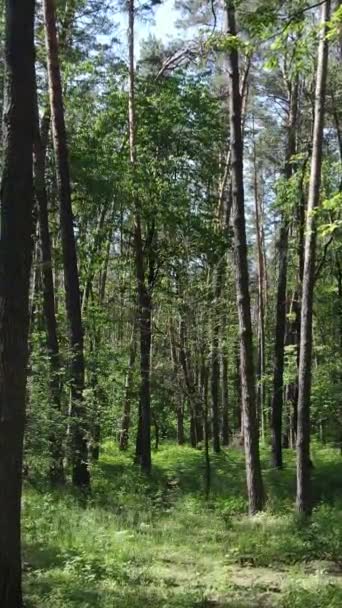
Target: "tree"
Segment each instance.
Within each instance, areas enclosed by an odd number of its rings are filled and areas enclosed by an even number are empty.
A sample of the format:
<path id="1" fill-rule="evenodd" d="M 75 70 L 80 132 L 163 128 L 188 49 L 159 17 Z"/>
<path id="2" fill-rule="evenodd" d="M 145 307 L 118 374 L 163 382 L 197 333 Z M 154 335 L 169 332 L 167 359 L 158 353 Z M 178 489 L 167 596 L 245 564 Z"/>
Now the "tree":
<path id="1" fill-rule="evenodd" d="M 259 451 L 253 355 L 252 327 L 251 320 L 246 236 L 244 198 L 243 167 L 243 143 L 241 125 L 241 99 L 239 81 L 239 56 L 236 44 L 232 41 L 228 53 L 228 58 L 230 85 L 230 126 L 231 148 L 232 198 L 233 199 L 232 216 L 234 239 L 234 250 L 236 281 L 237 305 L 239 318 L 240 338 L 240 371 L 242 395 L 244 439 L 246 459 L 247 484 L 250 514 L 254 514 L 262 509 L 264 500 Z M 227 32 L 230 37 L 236 38 L 235 6 L 233 1 L 229 0 L 226 4 Z"/>
<path id="2" fill-rule="evenodd" d="M 312 509 L 311 494 L 310 425 L 311 368 L 312 362 L 312 324 L 315 271 L 316 237 L 316 210 L 320 201 L 320 193 L 322 154 L 325 95 L 328 59 L 328 43 L 327 36 L 330 13 L 330 0 L 326 0 L 321 6 L 321 25 L 316 78 L 315 105 L 309 190 L 306 220 L 304 267 L 302 293 L 300 346 L 297 443 L 297 509 L 299 513 L 309 515 Z"/>
<path id="3" fill-rule="evenodd" d="M 62 240 L 65 292 L 65 297 L 69 328 L 69 336 L 71 355 L 71 373 L 72 465 L 72 479 L 75 486 L 87 488 L 90 484 L 90 477 L 88 465 L 88 450 L 83 392 L 84 388 L 84 348 L 83 331 L 81 315 L 81 303 L 72 207 L 70 174 L 61 77 L 59 61 L 56 19 L 54 0 L 44 0 L 44 13 L 49 82 L 49 91 L 53 132 L 53 138 L 57 169 L 57 178 L 59 193 L 60 217 Z"/>
<path id="4" fill-rule="evenodd" d="M 35 95 L 35 125 L 34 148 L 34 177 L 35 193 L 38 209 L 39 232 L 42 268 L 43 304 L 46 329 L 46 343 L 50 364 L 49 386 L 51 402 L 53 406 L 55 417 L 59 418 L 61 414 L 61 391 L 59 375 L 61 367 L 57 330 L 57 326 L 55 306 L 55 295 L 53 275 L 51 245 L 48 211 L 48 201 L 45 176 L 46 168 L 46 153 L 50 123 L 50 112 L 45 113 L 40 126 L 37 91 Z M 63 447 L 63 439 L 60 433 L 56 433 L 56 426 L 53 422 L 50 440 L 51 452 L 50 474 L 52 482 L 64 482 Z"/>
<path id="5" fill-rule="evenodd" d="M 287 289 L 288 254 L 289 226 L 288 211 L 285 209 L 279 234 L 278 246 L 279 258 L 279 264 L 276 309 L 276 321 L 274 355 L 273 386 L 271 409 L 272 457 L 272 462 L 273 466 L 281 469 L 283 465 L 282 454 L 282 433 L 283 399 L 284 388 L 283 384 L 284 364 L 284 354 L 286 321 L 287 305 L 286 301 Z M 294 82 L 288 84 L 288 101 L 289 105 L 287 131 L 287 148 L 284 174 L 286 181 L 290 179 L 293 172 L 293 163 L 292 159 L 296 151 L 296 131 L 298 104 L 298 75 L 296 75 Z"/>
<path id="6" fill-rule="evenodd" d="M 21 571 L 21 540 L 20 526 L 26 383 L 28 351 L 29 307 L 29 284 L 32 249 L 32 220 L 33 188 L 32 163 L 34 118 L 34 0 L 19 2 L 10 0 L 6 3 L 5 16 L 6 35 L 5 48 L 5 94 L 3 136 L 4 150 L 1 192 L 0 275 L 0 335 L 1 353 L 0 376 L 0 482 L 1 486 L 0 501 L 0 603 L 3 608 L 22 608 Z"/>

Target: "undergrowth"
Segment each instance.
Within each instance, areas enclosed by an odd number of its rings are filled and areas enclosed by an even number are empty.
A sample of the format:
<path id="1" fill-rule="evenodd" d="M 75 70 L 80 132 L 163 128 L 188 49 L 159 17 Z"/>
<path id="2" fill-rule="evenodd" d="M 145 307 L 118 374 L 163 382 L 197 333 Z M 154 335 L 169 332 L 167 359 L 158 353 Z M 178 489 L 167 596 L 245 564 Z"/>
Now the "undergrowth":
<path id="1" fill-rule="evenodd" d="M 342 588 L 339 584 L 339 561 L 342 555 L 342 461 L 336 450 L 314 447 L 314 481 L 316 506 L 311 521 L 305 524 L 294 516 L 295 466 L 293 453 L 288 451 L 284 471 L 270 469 L 268 453 L 262 454 L 267 496 L 267 510 L 252 519 L 245 514 L 247 509 L 243 455 L 239 450 L 228 450 L 212 457 L 212 490 L 209 500 L 204 499 L 204 454 L 191 448 L 166 445 L 153 455 L 153 474 L 148 481 L 132 463 L 132 454 L 119 452 L 113 443 L 107 442 L 103 447 L 100 461 L 93 469 L 92 495 L 86 500 L 68 487 L 54 491 L 34 476 L 25 486 L 23 517 L 25 588 L 27 608 L 140 608 L 143 603 L 152 608 L 249 607 L 270 606 L 323 608 L 342 606 Z M 274 576 L 279 576 L 282 588 L 274 590 Z M 251 572 L 259 584 L 249 584 Z M 237 573 L 244 584 L 233 582 Z M 335 565 L 334 574 L 330 576 L 331 563 Z"/>

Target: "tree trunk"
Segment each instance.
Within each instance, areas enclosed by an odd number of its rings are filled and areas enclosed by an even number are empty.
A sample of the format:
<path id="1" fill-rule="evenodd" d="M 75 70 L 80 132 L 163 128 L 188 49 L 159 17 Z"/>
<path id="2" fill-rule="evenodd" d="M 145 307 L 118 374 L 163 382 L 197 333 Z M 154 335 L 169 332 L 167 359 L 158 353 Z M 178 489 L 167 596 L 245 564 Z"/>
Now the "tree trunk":
<path id="1" fill-rule="evenodd" d="M 227 447 L 229 444 L 229 399 L 228 376 L 228 359 L 225 347 L 226 346 L 222 345 L 221 358 L 221 382 L 222 404 L 222 446 Z"/>
<path id="2" fill-rule="evenodd" d="M 55 296 L 53 276 L 51 246 L 48 212 L 48 205 L 45 176 L 46 152 L 50 123 L 50 112 L 45 112 L 40 126 L 39 119 L 37 95 L 35 95 L 35 118 L 34 161 L 34 176 L 35 194 L 38 206 L 39 231 L 41 254 L 43 289 L 43 304 L 46 332 L 46 342 L 50 365 L 49 388 L 51 401 L 56 419 L 52 421 L 52 431 L 50 435 L 50 454 L 51 458 L 50 469 L 50 478 L 53 483 L 64 483 L 65 479 L 63 460 L 64 454 L 62 434 L 55 430 L 60 426 L 61 404 L 61 390 L 59 378 L 59 373 L 61 366 L 57 330 L 55 303 Z"/>
<path id="3" fill-rule="evenodd" d="M 183 401 L 177 405 L 177 411 L 176 409 L 177 419 L 177 441 L 178 445 L 184 445 L 185 441 L 184 424 L 184 403 Z"/>
<path id="4" fill-rule="evenodd" d="M 129 0 L 128 9 L 129 83 L 129 139 L 130 159 L 133 183 L 132 201 L 135 208 L 134 231 L 135 260 L 138 298 L 140 341 L 140 395 L 139 418 L 140 423 L 138 428 L 137 447 L 136 457 L 145 473 L 149 474 L 151 470 L 151 417 L 150 394 L 150 377 L 151 357 L 152 305 L 151 290 L 146 282 L 145 255 L 142 232 L 142 224 L 140 203 L 135 188 L 136 146 L 135 84 L 134 45 L 135 11 L 135 5 L 134 0 Z M 148 241 L 151 247 L 154 236 L 154 226 L 153 223 L 144 246 L 148 250 Z M 150 276 L 152 272 L 150 267 Z"/>
<path id="5" fill-rule="evenodd" d="M 140 448 L 139 461 L 143 471 L 150 474 L 151 466 L 151 429 L 150 384 L 151 350 L 151 330 L 152 304 L 150 294 L 145 282 L 143 251 L 140 222 L 138 221 L 135 234 L 136 248 L 136 265 L 138 289 L 139 315 L 140 343 L 140 417 L 139 415 L 141 425 L 140 432 Z"/>
<path id="6" fill-rule="evenodd" d="M 231 155 L 233 207 L 232 212 L 234 240 L 237 304 L 240 330 L 240 363 L 244 428 L 244 435 L 248 497 L 250 515 L 262 510 L 264 498 L 259 451 L 256 405 L 252 332 L 249 287 L 246 232 L 245 221 L 243 171 L 243 142 L 241 128 L 241 100 L 239 84 L 239 67 L 238 50 L 233 43 L 228 53 L 230 88 L 230 113 Z M 227 31 L 231 36 L 236 37 L 235 11 L 234 2 L 228 0 L 226 5 Z"/>
<path id="7" fill-rule="evenodd" d="M 135 362 L 137 349 L 136 334 L 136 321 L 135 319 L 130 343 L 128 367 L 126 375 L 124 404 L 119 443 L 119 450 L 126 450 L 128 447 L 129 430 L 130 426 L 131 412 L 132 388 L 133 376 Z"/>
<path id="8" fill-rule="evenodd" d="M 0 430 L 0 602 L 1 608 L 22 608 L 20 527 L 25 403 L 28 353 L 29 311 L 29 288 L 32 251 L 32 223 L 33 189 L 32 162 L 34 123 L 34 0 L 19 1 L 7 0 L 5 11 L 6 38 L 5 43 L 5 89 L 3 135 L 3 154 L 1 196 L 0 269 Z"/>
<path id="9" fill-rule="evenodd" d="M 279 270 L 277 291 L 276 312 L 276 321 L 274 355 L 273 389 L 271 407 L 272 462 L 273 466 L 281 469 L 283 465 L 282 452 L 282 429 L 283 401 L 284 387 L 283 383 L 284 365 L 284 354 L 286 323 L 286 303 L 287 281 L 288 252 L 289 222 L 285 216 L 285 212 L 280 231 L 278 244 L 279 258 Z M 293 166 L 291 163 L 291 157 L 296 153 L 296 130 L 298 103 L 298 77 L 294 83 L 289 96 L 289 109 L 288 130 L 287 155 L 285 167 L 285 178 L 290 180 L 293 170 Z"/>
<path id="10" fill-rule="evenodd" d="M 319 206 L 320 196 L 324 112 L 328 57 L 328 42 L 326 37 L 330 15 L 330 0 L 326 0 L 321 7 L 321 24 L 316 81 L 314 123 L 312 153 L 307 213 L 306 220 L 304 266 L 301 313 L 298 410 L 297 443 L 297 509 L 299 513 L 309 515 L 312 509 L 311 494 L 310 430 L 311 371 L 312 365 L 312 326 L 313 296 L 315 272 L 316 234 L 316 218 L 315 209 Z"/>
<path id="11" fill-rule="evenodd" d="M 204 435 L 204 441 L 205 463 L 205 495 L 207 500 L 209 499 L 211 487 L 211 468 L 209 446 L 209 432 L 208 409 L 208 371 L 203 360 L 202 368 L 203 388 L 203 401 Z"/>
<path id="12" fill-rule="evenodd" d="M 261 428 L 261 436 L 264 441 L 265 435 L 264 415 L 265 413 L 264 380 L 265 372 L 265 296 L 264 292 L 265 284 L 265 276 L 264 259 L 263 242 L 261 208 L 258 173 L 255 136 L 254 127 L 254 118 L 253 121 L 253 154 L 254 176 L 254 193 L 255 211 L 256 231 L 258 270 L 258 379 L 257 402 L 257 410 Z"/>
<path id="13" fill-rule="evenodd" d="M 212 312 L 212 335 L 211 358 L 211 387 L 212 409 L 212 422 L 213 448 L 215 453 L 220 453 L 220 393 L 219 389 L 220 385 L 220 369 L 219 346 L 220 320 L 219 307 L 223 278 L 224 260 L 219 260 L 213 271 L 213 283 L 214 299 L 211 306 Z"/>
<path id="14" fill-rule="evenodd" d="M 181 384 L 181 389 L 183 394 L 178 396 L 178 400 L 176 404 L 177 430 L 177 441 L 178 445 L 182 445 L 185 443 L 184 422 L 184 409 L 185 399 L 183 395 L 185 392 L 183 387 Z M 178 371 L 179 359 L 177 353 L 177 348 L 175 338 L 174 328 L 171 320 L 170 323 L 170 335 L 171 359 L 173 367 L 174 375 L 174 381 L 176 386 L 178 383 Z"/>
<path id="15" fill-rule="evenodd" d="M 68 150 L 65 124 L 62 87 L 59 60 L 55 9 L 54 0 L 44 0 L 44 12 L 47 54 L 48 59 L 49 90 L 53 132 L 53 138 L 57 170 L 57 179 L 59 192 L 60 218 L 62 242 L 66 307 L 69 329 L 69 337 L 71 353 L 71 397 L 72 405 L 71 410 L 72 426 L 71 430 L 72 444 L 72 481 L 75 486 L 87 488 L 90 484 L 90 475 L 88 465 L 88 451 L 84 401 L 83 397 L 84 385 L 84 358 L 80 292 L 71 198 L 71 189 Z"/>

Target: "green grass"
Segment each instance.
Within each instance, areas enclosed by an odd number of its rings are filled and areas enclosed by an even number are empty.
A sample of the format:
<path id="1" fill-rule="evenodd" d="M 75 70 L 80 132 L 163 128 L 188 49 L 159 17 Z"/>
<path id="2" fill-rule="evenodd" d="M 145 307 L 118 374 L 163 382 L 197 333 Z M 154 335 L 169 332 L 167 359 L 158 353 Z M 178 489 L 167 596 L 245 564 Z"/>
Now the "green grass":
<path id="1" fill-rule="evenodd" d="M 294 516 L 293 509 L 295 482 L 294 454 L 288 450 L 285 469 L 281 472 L 269 468 L 267 451 L 262 455 L 267 494 L 267 510 L 253 519 L 247 517 L 243 454 L 237 450 L 229 450 L 212 458 L 213 476 L 211 497 L 207 502 L 204 498 L 204 454 L 186 447 L 166 445 L 153 455 L 153 475 L 147 481 L 132 463 L 132 454 L 120 454 L 113 443 L 104 444 L 100 462 L 93 470 L 93 489 L 91 498 L 86 502 L 69 488 L 53 491 L 39 481 L 28 483 L 25 489 L 23 530 L 24 538 L 26 608 L 141 608 L 144 604 L 150 608 L 200 608 L 217 606 L 222 608 L 281 607 L 333 608 L 342 605 L 342 570 L 339 565 L 342 554 L 342 460 L 337 451 L 315 447 L 313 456 L 316 505 L 311 522 L 305 525 Z"/>

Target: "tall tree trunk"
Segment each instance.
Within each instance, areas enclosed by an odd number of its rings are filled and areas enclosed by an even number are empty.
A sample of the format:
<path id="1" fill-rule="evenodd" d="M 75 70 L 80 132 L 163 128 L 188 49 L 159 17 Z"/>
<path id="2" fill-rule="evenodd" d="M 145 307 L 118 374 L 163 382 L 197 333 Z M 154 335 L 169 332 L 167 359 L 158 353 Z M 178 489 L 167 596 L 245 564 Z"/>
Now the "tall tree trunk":
<path id="1" fill-rule="evenodd" d="M 209 374 L 204 359 L 202 365 L 202 369 L 201 374 L 203 381 L 203 402 L 204 434 L 204 442 L 205 464 L 205 493 L 206 499 L 209 499 L 211 487 L 211 468 L 209 446 L 209 432 L 208 409 L 208 379 Z"/>
<path id="2" fill-rule="evenodd" d="M 25 403 L 28 351 L 29 309 L 29 288 L 32 247 L 32 223 L 33 189 L 32 162 L 34 123 L 34 0 L 22 2 L 7 0 L 5 7 L 6 38 L 5 43 L 5 89 L 3 135 L 3 155 L 1 195 L 0 270 L 0 481 L 0 608 L 22 608 L 20 526 Z"/>
<path id="3" fill-rule="evenodd" d="M 265 432 L 264 418 L 265 412 L 264 384 L 265 368 L 265 293 L 264 295 L 265 281 L 264 254 L 263 247 L 263 238 L 261 222 L 262 221 L 259 183 L 254 126 L 253 123 L 253 154 L 254 176 L 254 193 L 255 211 L 256 233 L 258 268 L 258 379 L 257 402 L 257 407 L 258 415 L 261 427 L 261 435 L 264 440 Z"/>
<path id="4" fill-rule="evenodd" d="M 242 394 L 247 484 L 250 515 L 262 510 L 264 498 L 259 451 L 256 404 L 252 332 L 249 287 L 247 247 L 245 219 L 243 171 L 243 142 L 241 128 L 241 99 L 239 83 L 239 64 L 238 51 L 235 45 L 231 45 L 228 55 L 230 86 L 230 112 L 231 158 L 233 205 L 232 211 L 234 242 L 237 303 L 240 332 L 240 362 Z M 227 30 L 231 36 L 236 37 L 235 9 L 233 1 L 227 0 L 226 6 Z"/>
<path id="5" fill-rule="evenodd" d="M 50 454 L 51 458 L 50 469 L 51 482 L 65 483 L 63 460 L 64 453 L 62 433 L 55 431 L 60 426 L 61 400 L 61 390 L 59 378 L 59 373 L 61 366 L 57 330 L 57 326 L 55 306 L 55 296 L 53 276 L 51 246 L 48 212 L 48 205 L 45 176 L 46 152 L 50 123 L 50 111 L 44 114 L 41 124 L 39 126 L 39 119 L 37 95 L 35 95 L 35 118 L 34 161 L 34 177 L 35 193 L 38 205 L 39 231 L 41 254 L 43 289 L 43 304 L 46 329 L 46 342 L 50 365 L 49 386 L 50 396 L 56 420 L 51 424 L 53 429 L 50 435 Z"/>
<path id="6" fill-rule="evenodd" d="M 290 423 L 290 444 L 292 448 L 296 446 L 297 428 L 297 415 L 298 393 L 298 374 L 300 343 L 301 307 L 301 299 L 304 263 L 304 240 L 305 218 L 305 209 L 306 205 L 304 187 L 304 181 L 307 161 L 305 161 L 302 168 L 302 172 L 300 182 L 300 195 L 298 198 L 298 203 L 296 209 L 296 218 L 298 238 L 297 252 L 298 260 L 298 270 L 297 285 L 292 298 L 292 309 L 291 311 L 294 315 L 294 319 L 288 322 L 287 340 L 287 344 L 292 344 L 296 346 L 297 360 L 297 373 L 293 382 L 286 387 L 286 400 L 288 404 Z"/>
<path id="7" fill-rule="evenodd" d="M 306 220 L 304 266 L 301 313 L 298 410 L 297 443 L 297 509 L 299 513 L 310 514 L 312 509 L 311 494 L 310 430 L 311 371 L 312 363 L 312 327 L 313 295 L 315 275 L 316 235 L 316 218 L 315 209 L 319 206 L 320 194 L 325 95 L 328 58 L 328 42 L 326 37 L 330 15 L 330 0 L 326 0 L 321 7 L 321 24 L 316 81 L 314 122 L 311 166 L 309 186 L 308 205 Z"/>
<path id="8" fill-rule="evenodd" d="M 185 442 L 184 424 L 184 420 L 185 398 L 183 394 L 179 394 L 176 398 L 177 399 L 176 406 L 177 428 L 177 441 L 178 445 L 183 445 Z M 171 320 L 170 322 L 170 336 L 171 358 L 172 363 L 173 367 L 175 385 L 179 384 L 178 383 L 178 371 L 179 359 L 177 353 L 177 348 L 176 344 L 174 328 Z M 184 386 L 181 385 L 182 393 L 185 393 Z"/>
<path id="9" fill-rule="evenodd" d="M 53 132 L 53 138 L 56 161 L 60 211 L 66 307 L 69 327 L 69 337 L 71 353 L 71 395 L 72 481 L 75 486 L 87 488 L 90 484 L 90 475 L 88 465 L 88 451 L 84 401 L 83 395 L 84 387 L 84 359 L 83 330 L 81 316 L 81 303 L 75 239 L 74 234 L 69 162 L 60 68 L 59 58 L 54 0 L 44 0 L 44 12 L 47 54 L 48 58 L 49 91 Z"/>
<path id="10" fill-rule="evenodd" d="M 178 445 L 184 445 L 185 441 L 184 422 L 184 399 L 182 399 L 177 405 L 176 413 L 177 417 L 177 441 Z"/>
<path id="11" fill-rule="evenodd" d="M 81 311 L 83 318 L 87 309 L 90 296 L 92 292 L 94 278 L 96 271 L 96 263 L 100 251 L 107 235 L 108 231 L 104 229 L 104 227 L 107 217 L 109 205 L 107 203 L 103 205 L 99 218 L 95 236 L 94 243 L 90 256 L 88 271 L 83 292 Z"/>
<path id="12" fill-rule="evenodd" d="M 225 310 L 221 320 L 221 391 L 222 413 L 222 445 L 226 447 L 229 445 L 229 435 L 230 431 L 229 422 L 229 397 L 228 374 L 228 358 L 227 349 L 224 338 L 227 331 L 227 315 Z"/>
<path id="13" fill-rule="evenodd" d="M 196 447 L 198 443 L 203 440 L 203 411 L 202 404 L 199 397 L 200 388 L 196 388 L 196 384 L 187 344 L 187 336 L 186 313 L 183 309 L 181 313 L 180 328 L 180 342 L 179 359 L 184 377 L 184 382 L 186 389 L 188 398 L 190 414 L 190 438 L 192 447 Z"/>
<path id="14" fill-rule="evenodd" d="M 213 291 L 214 298 L 211 306 L 212 316 L 212 334 L 211 357 L 211 382 L 212 422 L 213 448 L 215 453 L 220 453 L 220 364 L 219 342 L 220 326 L 220 317 L 219 310 L 224 271 L 224 259 L 218 261 L 213 271 Z"/>
<path id="15" fill-rule="evenodd" d="M 131 414 L 132 388 L 134 367 L 135 363 L 137 349 L 136 328 L 136 319 L 133 326 L 132 333 L 130 342 L 129 353 L 128 368 L 126 373 L 125 388 L 124 404 L 119 443 L 119 450 L 126 450 L 128 447 L 129 430 L 130 426 Z"/>
<path id="16" fill-rule="evenodd" d="M 271 407 L 272 462 L 273 466 L 281 469 L 283 465 L 282 452 L 282 429 L 283 401 L 284 387 L 283 383 L 284 363 L 284 355 L 286 320 L 286 302 L 287 280 L 288 252 L 289 222 L 285 212 L 279 235 L 278 247 L 279 257 L 279 269 L 277 290 L 276 311 L 276 321 L 274 355 L 273 387 Z M 298 78 L 296 78 L 289 96 L 289 110 L 288 129 L 287 156 L 285 166 L 285 179 L 291 179 L 292 171 L 291 157 L 296 153 L 296 131 L 298 100 Z"/>
<path id="17" fill-rule="evenodd" d="M 147 285 L 145 263 L 145 256 L 142 232 L 142 224 L 140 204 L 135 188 L 136 144 L 135 84 L 134 44 L 135 12 L 135 5 L 134 0 L 128 0 L 128 7 L 129 84 L 129 141 L 133 186 L 133 204 L 135 208 L 134 231 L 135 258 L 138 298 L 140 341 L 140 389 L 139 422 L 137 445 L 137 459 L 140 463 L 143 471 L 149 474 L 151 470 L 151 420 L 150 387 L 152 312 L 152 304 L 151 291 Z M 153 225 L 146 240 L 152 246 L 154 235 L 154 227 Z"/>

